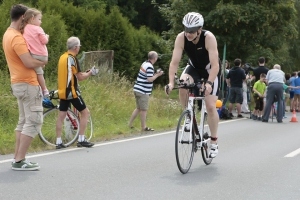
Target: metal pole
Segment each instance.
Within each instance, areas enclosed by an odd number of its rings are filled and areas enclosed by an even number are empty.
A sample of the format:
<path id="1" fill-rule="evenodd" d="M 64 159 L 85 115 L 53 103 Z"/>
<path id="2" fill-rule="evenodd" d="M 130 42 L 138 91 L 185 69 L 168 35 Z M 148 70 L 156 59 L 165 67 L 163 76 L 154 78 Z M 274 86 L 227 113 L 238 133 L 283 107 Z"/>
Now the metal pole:
<path id="1" fill-rule="evenodd" d="M 222 87 L 221 92 L 222 96 L 221 98 L 223 102 L 224 99 L 224 84 L 225 78 L 224 80 L 225 76 L 225 68 L 226 54 L 226 42 L 224 45 L 223 55 L 222 68 L 222 78 L 223 82 L 222 83 Z"/>

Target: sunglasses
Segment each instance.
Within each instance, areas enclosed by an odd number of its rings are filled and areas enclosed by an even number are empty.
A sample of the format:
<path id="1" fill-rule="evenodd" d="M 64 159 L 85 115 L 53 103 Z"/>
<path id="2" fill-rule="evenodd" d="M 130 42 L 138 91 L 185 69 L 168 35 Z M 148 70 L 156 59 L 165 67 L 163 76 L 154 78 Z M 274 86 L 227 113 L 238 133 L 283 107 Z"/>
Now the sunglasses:
<path id="1" fill-rule="evenodd" d="M 186 31 L 185 29 L 185 32 L 190 34 L 194 34 L 198 31 Z"/>
<path id="2" fill-rule="evenodd" d="M 201 27 L 196 27 L 190 28 L 184 27 L 184 32 L 191 34 L 195 34 L 200 28 Z"/>

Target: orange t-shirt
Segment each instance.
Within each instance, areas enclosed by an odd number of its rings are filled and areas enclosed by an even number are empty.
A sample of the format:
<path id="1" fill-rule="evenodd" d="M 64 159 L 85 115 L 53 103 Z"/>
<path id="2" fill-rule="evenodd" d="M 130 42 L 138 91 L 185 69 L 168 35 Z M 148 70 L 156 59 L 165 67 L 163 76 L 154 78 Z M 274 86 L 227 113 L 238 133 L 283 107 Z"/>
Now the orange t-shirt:
<path id="1" fill-rule="evenodd" d="M 31 85 L 39 85 L 37 78 L 37 74 L 33 68 L 27 68 L 23 63 L 19 56 L 26 53 L 29 53 L 26 43 L 21 33 L 18 31 L 12 28 L 8 28 L 4 34 L 2 45 L 3 43 L 3 48 L 8 66 L 11 78 L 11 82 L 12 84 L 17 83 L 27 83 Z"/>

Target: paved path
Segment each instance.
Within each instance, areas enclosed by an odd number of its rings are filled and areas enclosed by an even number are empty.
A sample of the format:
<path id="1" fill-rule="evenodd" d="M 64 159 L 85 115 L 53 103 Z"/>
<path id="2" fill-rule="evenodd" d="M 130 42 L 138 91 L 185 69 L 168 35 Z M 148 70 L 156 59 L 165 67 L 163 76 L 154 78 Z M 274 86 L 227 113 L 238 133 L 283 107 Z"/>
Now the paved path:
<path id="1" fill-rule="evenodd" d="M 275 122 L 263 123 L 244 118 L 222 121 L 219 126 L 219 155 L 213 161 L 211 165 L 206 166 L 203 162 L 199 151 L 195 155 L 193 164 L 188 174 L 182 175 L 177 168 L 174 149 L 175 135 L 174 131 L 159 133 L 100 143 L 89 149 L 85 148 L 70 148 L 58 151 L 56 150 L 27 155 L 30 160 L 40 163 L 41 167 L 40 171 L 28 172 L 14 171 L 10 169 L 10 163 L 11 155 L 0 156 L 0 200 L 26 199 L 35 200 L 41 199 L 46 200 L 60 199 L 85 200 L 103 199 L 114 200 L 180 200 L 184 199 L 247 200 L 265 200 L 300 199 L 299 175 L 300 157 L 300 123 L 290 123 L 291 112 L 288 117 L 282 124 Z M 299 121 L 300 114 L 297 117 Z"/>

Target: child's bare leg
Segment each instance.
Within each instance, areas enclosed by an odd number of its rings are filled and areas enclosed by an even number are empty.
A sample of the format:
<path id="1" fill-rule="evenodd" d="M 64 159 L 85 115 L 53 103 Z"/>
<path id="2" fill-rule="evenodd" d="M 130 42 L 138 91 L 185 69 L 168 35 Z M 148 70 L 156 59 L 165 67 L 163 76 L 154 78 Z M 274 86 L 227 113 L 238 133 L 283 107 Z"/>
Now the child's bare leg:
<path id="1" fill-rule="evenodd" d="M 43 74 L 37 74 L 38 81 L 40 86 L 41 86 L 42 90 L 46 90 L 47 88 L 45 82 L 45 80 Z"/>
<path id="2" fill-rule="evenodd" d="M 46 86 L 45 81 L 43 74 L 37 74 L 37 78 L 40 86 L 41 86 L 43 93 L 44 96 L 49 96 L 49 92 Z"/>

